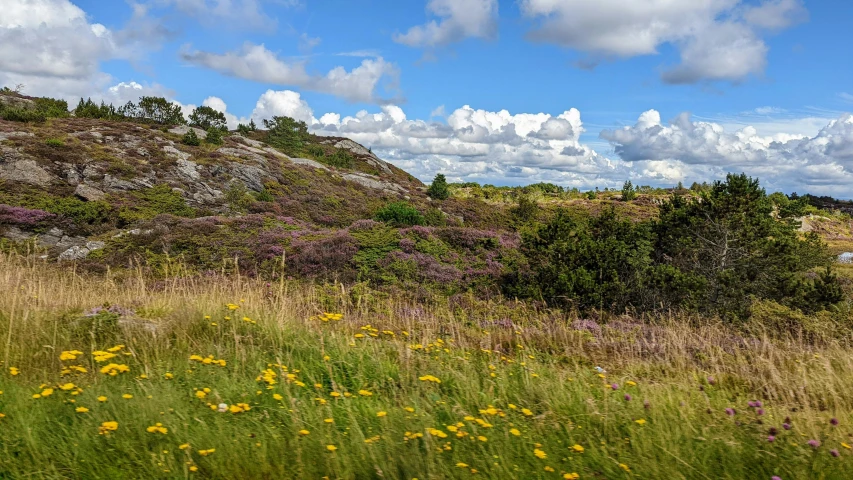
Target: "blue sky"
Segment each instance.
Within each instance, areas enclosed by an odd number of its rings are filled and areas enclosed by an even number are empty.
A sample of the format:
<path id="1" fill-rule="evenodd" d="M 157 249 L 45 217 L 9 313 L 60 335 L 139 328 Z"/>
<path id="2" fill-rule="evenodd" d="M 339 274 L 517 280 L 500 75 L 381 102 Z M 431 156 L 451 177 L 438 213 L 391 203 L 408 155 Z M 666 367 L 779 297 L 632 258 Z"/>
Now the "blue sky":
<path id="1" fill-rule="evenodd" d="M 853 71 L 849 47 L 853 42 L 853 2 L 818 0 L 648 0 L 625 3 L 620 0 L 414 0 L 401 2 L 354 0 L 139 0 L 135 3 L 88 0 L 9 0 L 0 28 L 0 84 L 25 83 L 27 93 L 75 98 L 86 95 L 120 103 L 143 94 L 161 94 L 189 108 L 203 103 L 226 110 L 232 124 L 282 113 L 306 120 L 318 134 L 347 136 L 373 147 L 379 154 L 425 180 L 442 171 L 452 179 L 508 184 L 548 181 L 581 188 L 617 186 L 628 177 L 641 184 L 663 185 L 717 179 L 728 171 L 745 171 L 762 179 L 769 189 L 809 191 L 849 197 L 853 178 Z"/>

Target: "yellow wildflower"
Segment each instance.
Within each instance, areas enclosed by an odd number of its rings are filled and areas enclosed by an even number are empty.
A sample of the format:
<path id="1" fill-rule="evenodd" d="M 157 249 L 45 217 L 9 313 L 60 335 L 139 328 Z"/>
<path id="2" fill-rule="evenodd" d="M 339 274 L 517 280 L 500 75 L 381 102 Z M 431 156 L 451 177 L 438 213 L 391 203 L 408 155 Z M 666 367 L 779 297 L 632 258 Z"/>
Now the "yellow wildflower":
<path id="1" fill-rule="evenodd" d="M 646 420 L 644 419 L 637 419 L 639 420 L 635 420 L 635 424 L 636 423 L 640 425 L 644 425 L 646 422 Z"/>
<path id="2" fill-rule="evenodd" d="M 212 449 L 203 450 L 199 450 L 198 453 L 202 456 L 207 456 L 215 452 L 215 448 L 210 448 Z"/>
<path id="3" fill-rule="evenodd" d="M 358 391 L 359 395 L 364 396 L 371 396 L 374 394 L 371 392 L 363 389 Z"/>
<path id="4" fill-rule="evenodd" d="M 578 444 L 576 444 L 571 447 L 575 452 L 582 453 L 585 451 L 584 447 Z"/>
<path id="5" fill-rule="evenodd" d="M 436 377 L 432 375 L 427 375 L 419 377 L 419 380 L 424 381 L 436 383 L 441 383 L 441 380 Z"/>
<path id="6" fill-rule="evenodd" d="M 18 368 L 14 367 L 10 367 L 9 370 L 11 376 L 15 376 L 19 375 L 20 371 Z"/>
<path id="7" fill-rule="evenodd" d="M 122 397 L 124 399 L 132 399 L 133 397 L 133 395 L 131 394 L 123 394 Z"/>
<path id="8" fill-rule="evenodd" d="M 180 447 L 177 447 L 181 450 L 185 450 L 189 448 L 190 446 L 190 444 L 189 443 L 185 443 L 178 446 Z"/>
<path id="9" fill-rule="evenodd" d="M 457 467 L 462 468 L 468 468 L 469 466 L 469 465 L 463 462 L 458 462 L 456 465 Z"/>
<path id="10" fill-rule="evenodd" d="M 630 468 L 626 464 L 622 463 L 621 462 L 618 466 L 624 470 L 624 471 L 629 472 L 630 472 Z"/>
<path id="11" fill-rule="evenodd" d="M 328 451 L 333 452 L 337 450 L 338 448 L 334 445 L 330 445 L 332 444 L 328 445 L 327 444 L 326 448 Z"/>
<path id="12" fill-rule="evenodd" d="M 200 390 L 198 391 L 196 391 L 195 396 L 200 399 L 204 399 L 205 398 L 207 394 L 204 391 Z"/>
<path id="13" fill-rule="evenodd" d="M 76 413 L 85 413 L 89 412 L 89 409 L 85 407 L 79 406 L 81 407 L 77 407 L 75 410 Z"/>
<path id="14" fill-rule="evenodd" d="M 404 410 L 410 413 L 412 413 L 416 410 L 412 407 L 405 407 Z"/>
<path id="15" fill-rule="evenodd" d="M 547 456 L 547 454 L 542 450 L 538 448 L 535 448 L 533 452 L 536 457 L 540 459 L 545 459 Z"/>
<path id="16" fill-rule="evenodd" d="M 328 424 L 334 423 L 334 419 L 330 418 L 328 418 L 324 419 L 325 424 L 326 423 L 330 423 Z"/>
<path id="17" fill-rule="evenodd" d="M 387 412 L 383 411 L 379 411 L 378 413 L 377 411 L 377 417 L 383 417 L 387 416 Z"/>
<path id="18" fill-rule="evenodd" d="M 65 383 L 67 384 L 60 385 L 59 388 L 64 391 L 66 391 L 73 390 L 76 386 L 72 383 Z"/>
<path id="19" fill-rule="evenodd" d="M 525 416 L 532 416 L 533 414 L 534 413 L 530 410 L 526 408 L 522 408 L 521 411 Z"/>
<path id="20" fill-rule="evenodd" d="M 273 398 L 278 401 L 281 401 L 284 397 L 281 395 L 277 393 L 275 394 L 273 394 Z"/>
<path id="21" fill-rule="evenodd" d="M 566 480 L 576 480 L 580 478 L 579 474 L 572 472 L 574 473 L 566 473 L 563 475 L 563 479 Z"/>
<path id="22" fill-rule="evenodd" d="M 100 396 L 96 399 L 100 402 L 105 402 L 107 401 L 107 397 L 105 396 Z"/>
<path id="23" fill-rule="evenodd" d="M 520 436 L 521 434 L 521 433 L 518 429 L 514 428 L 513 428 L 509 430 L 509 434 L 510 433 L 515 436 Z"/>
<path id="24" fill-rule="evenodd" d="M 300 429 L 298 433 L 303 436 L 309 435 L 310 433 L 311 432 L 305 429 L 302 429 L 301 431 Z"/>
<path id="25" fill-rule="evenodd" d="M 103 435 L 107 435 L 111 432 L 116 431 L 118 427 L 118 423 L 115 421 L 108 421 L 102 423 L 99 427 L 99 434 Z"/>
<path id="26" fill-rule="evenodd" d="M 149 433 L 156 433 L 167 434 L 168 430 L 167 428 L 162 426 L 162 423 L 157 423 L 153 426 L 146 427 L 146 431 Z"/>

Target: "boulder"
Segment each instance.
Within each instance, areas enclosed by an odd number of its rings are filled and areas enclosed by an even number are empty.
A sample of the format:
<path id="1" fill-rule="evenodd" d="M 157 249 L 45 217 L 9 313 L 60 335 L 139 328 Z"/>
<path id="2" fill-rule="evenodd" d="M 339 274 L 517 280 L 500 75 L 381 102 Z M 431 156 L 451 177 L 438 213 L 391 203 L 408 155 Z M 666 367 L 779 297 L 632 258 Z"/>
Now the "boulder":
<path id="1" fill-rule="evenodd" d="M 189 132 L 190 129 L 194 130 L 199 139 L 204 140 L 207 136 L 207 132 L 203 129 L 181 125 L 168 130 L 170 133 L 182 136 Z"/>
<path id="2" fill-rule="evenodd" d="M 308 166 L 319 169 L 326 170 L 330 170 L 326 166 L 316 161 L 310 159 L 302 158 L 290 158 L 290 161 L 295 164 Z"/>
<path id="3" fill-rule="evenodd" d="M 93 251 L 104 248 L 104 242 L 96 241 L 90 241 L 80 247 L 80 245 L 71 247 L 60 254 L 58 258 L 61 261 L 72 261 L 84 259 Z"/>
<path id="4" fill-rule="evenodd" d="M 92 186 L 80 183 L 76 186 L 74 194 L 87 201 L 97 201 L 102 200 L 105 196 L 104 192 Z"/>
<path id="5" fill-rule="evenodd" d="M 15 182 L 19 182 L 44 187 L 49 186 L 52 182 L 54 177 L 34 160 L 25 156 L 14 149 L 2 146 L 0 146 L 0 179 Z"/>

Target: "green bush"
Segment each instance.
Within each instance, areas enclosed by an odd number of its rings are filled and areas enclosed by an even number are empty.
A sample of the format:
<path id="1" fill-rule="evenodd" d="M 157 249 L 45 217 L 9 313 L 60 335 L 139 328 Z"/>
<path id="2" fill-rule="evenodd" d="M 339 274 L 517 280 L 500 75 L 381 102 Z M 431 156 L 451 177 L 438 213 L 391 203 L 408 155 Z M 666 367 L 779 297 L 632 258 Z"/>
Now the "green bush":
<path id="1" fill-rule="evenodd" d="M 426 222 L 424 216 L 412 205 L 403 201 L 390 203 L 375 213 L 374 219 L 378 221 L 384 222 L 397 227 L 404 227 L 418 225 L 425 225 Z"/>
<path id="2" fill-rule="evenodd" d="M 321 161 L 331 166 L 339 168 L 352 168 L 353 164 L 353 158 L 349 151 L 339 148 L 331 155 L 325 156 Z"/>
<path id="3" fill-rule="evenodd" d="M 283 151 L 288 154 L 295 155 L 300 151 L 309 136 L 307 126 L 304 121 L 298 121 L 290 117 L 282 116 L 275 116 L 270 120 L 264 120 L 264 124 L 268 131 L 267 136 L 267 143 Z"/>
<path id="4" fill-rule="evenodd" d="M 201 142 L 199 138 L 195 132 L 193 128 L 190 128 L 188 132 L 182 137 L 182 143 L 186 145 L 193 146 L 199 146 Z"/>
<path id="5" fill-rule="evenodd" d="M 206 143 L 213 145 L 222 145 L 223 141 L 222 132 L 220 129 L 211 127 L 207 130 Z"/>
<path id="6" fill-rule="evenodd" d="M 621 194 L 622 194 L 622 200 L 627 202 L 636 199 L 637 195 L 637 191 L 633 187 L 632 182 L 629 180 L 624 183 Z"/>
<path id="7" fill-rule="evenodd" d="M 60 139 L 54 138 L 50 138 L 45 140 L 45 144 L 49 146 L 56 147 L 62 147 L 64 146 L 64 142 Z"/>
<path id="8" fill-rule="evenodd" d="M 214 129 L 222 131 L 227 131 L 227 120 L 224 114 L 208 106 L 202 106 L 195 108 L 189 117 L 189 125 L 191 126 L 200 128 L 207 131 L 211 129 Z"/>
<path id="9" fill-rule="evenodd" d="M 442 174 L 437 174 L 434 179 L 427 191 L 427 195 L 432 198 L 438 200 L 445 200 L 450 197 L 450 192 L 448 186 L 445 176 Z"/>
<path id="10" fill-rule="evenodd" d="M 123 224 L 130 224 L 142 220 L 146 220 L 161 214 L 169 214 L 184 217 L 195 217 L 195 210 L 187 205 L 182 195 L 167 185 L 161 184 L 150 188 L 130 193 L 130 202 L 123 205 L 119 212 L 119 218 Z"/>

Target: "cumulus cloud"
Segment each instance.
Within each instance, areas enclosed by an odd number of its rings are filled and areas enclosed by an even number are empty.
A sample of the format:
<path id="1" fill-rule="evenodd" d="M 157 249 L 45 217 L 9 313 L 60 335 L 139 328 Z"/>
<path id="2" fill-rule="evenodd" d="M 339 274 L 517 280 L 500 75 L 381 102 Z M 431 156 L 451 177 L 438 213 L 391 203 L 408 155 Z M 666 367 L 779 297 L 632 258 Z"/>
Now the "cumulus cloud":
<path id="1" fill-rule="evenodd" d="M 497 183 L 551 181 L 579 187 L 592 184 L 615 186 L 618 182 L 610 177 L 625 179 L 625 172 L 618 173 L 615 165 L 578 141 L 583 129 L 579 110 L 571 109 L 556 116 L 545 113 L 530 114 L 526 113 L 513 114 L 505 110 L 495 112 L 464 106 L 449 113 L 446 123 L 409 119 L 400 107 L 386 104 L 376 113 L 361 111 L 352 116 L 326 114 L 310 128 L 317 135 L 345 136 L 372 148 L 375 153 L 425 180 L 431 179 L 439 171 L 454 180 L 472 180 Z"/>
<path id="2" fill-rule="evenodd" d="M 645 176 L 653 176 L 655 171 L 663 173 L 668 169 L 670 178 L 682 171 L 687 178 L 717 178 L 730 171 L 742 171 L 760 178 L 772 188 L 809 190 L 813 192 L 849 196 L 848 186 L 853 184 L 853 114 L 845 114 L 827 124 L 815 136 L 796 136 L 788 135 L 760 136 L 754 127 L 748 126 L 736 131 L 726 131 L 722 125 L 711 122 L 693 121 L 689 113 L 683 113 L 667 125 L 662 124 L 658 111 L 650 110 L 641 115 L 635 125 L 601 132 L 601 137 L 614 144 L 616 154 L 623 160 L 631 163 L 635 171 L 644 171 Z"/>
<path id="3" fill-rule="evenodd" d="M 766 66 L 767 47 L 760 35 L 763 30 L 779 30 L 804 20 L 807 14 L 800 0 L 766 0 L 757 6 L 748 6 L 741 0 L 650 0 L 642 2 L 625 2 L 621 0 L 601 0 L 594 2 L 583 0 L 522 0 L 520 6 L 524 15 L 537 21 L 538 25 L 528 35 L 531 40 L 555 44 L 590 54 L 592 58 L 580 63 L 593 66 L 600 58 L 624 58 L 658 53 L 659 46 L 670 43 L 680 51 L 681 63 L 663 72 L 662 79 L 669 83 L 693 83 L 704 80 L 740 81 L 750 75 L 761 74 Z"/>
<path id="4" fill-rule="evenodd" d="M 471 37 L 490 39 L 495 36 L 497 30 L 498 0 L 430 0 L 427 4 L 427 10 L 442 20 L 433 20 L 423 25 L 413 26 L 405 33 L 394 35 L 394 41 L 412 47 L 433 47 L 442 46 Z"/>
<path id="5" fill-rule="evenodd" d="M 100 71 L 100 62 L 113 59 L 138 60 L 149 50 L 158 48 L 160 42 L 170 36 L 171 32 L 149 21 L 145 8 L 135 5 L 130 21 L 120 30 L 112 30 L 99 23 L 89 23 L 85 12 L 68 0 L 8 0 L 3 2 L 0 22 L 0 84 L 24 84 L 28 94 L 53 96 L 70 100 L 101 91 L 114 81 L 111 76 Z"/>
<path id="6" fill-rule="evenodd" d="M 293 86 L 308 90 L 335 95 L 351 102 L 386 103 L 392 100 L 379 96 L 376 90 L 381 86 L 395 89 L 400 70 L 392 63 L 387 62 L 381 57 L 364 59 L 359 66 L 348 71 L 340 66 L 333 69 L 323 76 L 308 73 L 304 62 L 290 62 L 281 58 L 262 44 L 258 45 L 247 43 L 238 51 L 221 54 L 191 50 L 187 47 L 182 50 L 181 55 L 182 59 L 191 64 L 208 68 L 230 76 L 266 83 L 288 86 Z"/>

